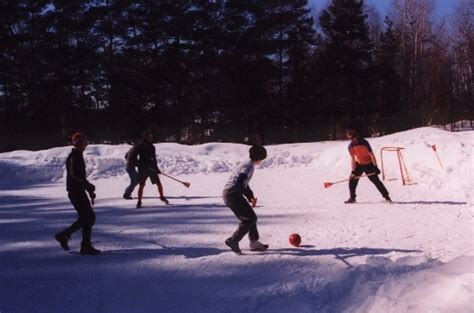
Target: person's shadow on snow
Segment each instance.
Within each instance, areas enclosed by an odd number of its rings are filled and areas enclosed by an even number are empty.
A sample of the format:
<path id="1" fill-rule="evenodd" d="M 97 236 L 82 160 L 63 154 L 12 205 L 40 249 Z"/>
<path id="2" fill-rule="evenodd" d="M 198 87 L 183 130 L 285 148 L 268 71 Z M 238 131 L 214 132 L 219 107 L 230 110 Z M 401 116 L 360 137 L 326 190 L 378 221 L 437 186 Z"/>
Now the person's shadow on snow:
<path id="1" fill-rule="evenodd" d="M 408 204 L 417 204 L 428 205 L 437 204 L 456 205 L 466 205 L 467 203 L 468 202 L 458 201 L 393 201 L 392 204 L 403 204 L 401 205 Z"/>
<path id="2" fill-rule="evenodd" d="M 153 249 L 154 248 L 146 249 L 114 249 L 103 251 L 105 255 L 106 254 L 110 254 L 118 256 L 121 258 L 123 258 L 140 256 L 140 258 L 153 258 L 161 256 L 171 255 L 174 256 L 181 255 L 187 258 L 198 258 L 212 256 L 231 251 L 227 249 L 221 249 L 210 247 L 175 247 L 161 246 L 161 248 Z"/>
<path id="3" fill-rule="evenodd" d="M 254 252 L 250 255 L 264 255 L 273 254 L 299 256 L 315 256 L 334 255 L 336 259 L 340 260 L 345 263 L 348 267 L 353 267 L 346 259 L 357 256 L 367 256 L 388 254 L 392 252 L 405 253 L 414 253 L 423 252 L 419 250 L 389 249 L 379 248 L 345 248 L 323 249 L 311 249 L 315 247 L 311 245 L 303 245 L 297 248 L 270 249 L 264 252 Z M 119 256 L 122 258 L 135 257 L 138 255 L 143 258 L 153 258 L 166 255 L 181 255 L 187 258 L 198 258 L 212 256 L 230 252 L 230 249 L 222 249 L 211 247 L 170 247 L 155 243 L 160 248 L 136 249 L 121 249 L 104 251 L 104 254 L 111 254 Z"/>
<path id="4" fill-rule="evenodd" d="M 389 248 L 369 248 L 365 247 L 359 248 L 344 248 L 322 249 L 311 249 L 315 247 L 311 245 L 303 245 L 295 248 L 274 249 L 268 252 L 270 253 L 287 255 L 302 256 L 313 256 L 334 255 L 336 259 L 340 260 L 344 263 L 349 267 L 354 267 L 346 260 L 349 258 L 359 256 L 365 256 L 380 255 L 387 254 L 392 252 L 405 253 L 416 253 L 423 252 L 420 250 L 412 250 Z"/>

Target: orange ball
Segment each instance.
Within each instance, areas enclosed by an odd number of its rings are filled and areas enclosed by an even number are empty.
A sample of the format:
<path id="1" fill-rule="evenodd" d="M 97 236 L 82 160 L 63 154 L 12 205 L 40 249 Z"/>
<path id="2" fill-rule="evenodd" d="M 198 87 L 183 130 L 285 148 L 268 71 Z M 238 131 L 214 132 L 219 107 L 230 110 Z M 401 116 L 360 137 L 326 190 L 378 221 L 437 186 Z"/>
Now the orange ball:
<path id="1" fill-rule="evenodd" d="M 301 244 L 301 238 L 299 234 L 295 233 L 294 233 L 289 236 L 289 243 L 294 246 L 297 247 Z"/>

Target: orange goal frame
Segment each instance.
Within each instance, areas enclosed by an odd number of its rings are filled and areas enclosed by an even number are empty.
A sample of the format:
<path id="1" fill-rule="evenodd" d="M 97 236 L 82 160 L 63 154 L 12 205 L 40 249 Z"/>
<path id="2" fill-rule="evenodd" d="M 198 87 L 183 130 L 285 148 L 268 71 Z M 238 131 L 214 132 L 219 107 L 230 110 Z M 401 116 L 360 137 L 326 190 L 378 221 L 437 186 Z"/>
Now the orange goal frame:
<path id="1" fill-rule="evenodd" d="M 403 186 L 404 185 L 414 184 L 413 183 L 408 173 L 408 172 L 404 159 L 402 151 L 406 148 L 400 147 L 382 147 L 380 152 L 381 156 L 381 164 L 382 180 L 386 180 L 385 167 L 384 160 L 384 156 L 383 152 L 396 152 L 398 160 L 400 171 Z"/>

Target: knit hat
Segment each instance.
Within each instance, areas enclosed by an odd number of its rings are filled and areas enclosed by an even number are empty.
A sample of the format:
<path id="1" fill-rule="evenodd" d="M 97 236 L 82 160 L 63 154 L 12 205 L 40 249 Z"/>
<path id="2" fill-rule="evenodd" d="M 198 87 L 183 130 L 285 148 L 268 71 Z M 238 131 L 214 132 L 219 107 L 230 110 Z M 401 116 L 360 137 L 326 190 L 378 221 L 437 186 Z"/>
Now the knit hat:
<path id="1" fill-rule="evenodd" d="M 267 153 L 266 149 L 262 146 L 258 145 L 255 145 L 250 148 L 249 153 L 250 159 L 254 161 L 259 161 L 263 160 L 267 157 Z"/>
<path id="2" fill-rule="evenodd" d="M 359 137 L 359 134 L 357 130 L 353 129 L 350 129 L 346 130 L 346 135 L 350 137 L 351 138 L 355 138 Z"/>
<path id="3" fill-rule="evenodd" d="M 74 133 L 71 137 L 71 141 L 72 145 L 76 145 L 80 140 L 86 139 L 86 136 L 84 134 L 80 132 L 78 132 Z"/>

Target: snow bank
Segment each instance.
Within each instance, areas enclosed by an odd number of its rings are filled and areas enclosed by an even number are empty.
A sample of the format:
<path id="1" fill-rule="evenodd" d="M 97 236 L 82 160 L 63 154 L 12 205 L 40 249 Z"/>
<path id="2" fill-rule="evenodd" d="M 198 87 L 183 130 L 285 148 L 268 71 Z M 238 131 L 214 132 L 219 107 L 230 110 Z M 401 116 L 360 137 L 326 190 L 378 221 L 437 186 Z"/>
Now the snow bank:
<path id="1" fill-rule="evenodd" d="M 63 177 L 65 159 L 66 159 L 69 149 L 61 148 L 56 148 L 37 152 L 25 151 L 17 151 L 0 154 L 0 182 L 2 182 L 14 184 L 18 182 L 25 182 L 42 183 L 53 182 Z"/>
<path id="2" fill-rule="evenodd" d="M 345 274 L 344 282 L 351 286 L 349 295 L 343 299 L 339 305 L 343 313 L 376 313 L 380 312 L 395 313 L 401 312 L 408 313 L 422 313 L 426 312 L 449 313 L 459 313 L 474 312 L 474 294 L 472 289 L 474 285 L 474 257 L 463 256 L 455 259 L 445 264 L 422 257 L 407 257 L 393 261 L 384 257 L 373 257 L 369 258 L 366 265 L 362 265 Z"/>
<path id="3" fill-rule="evenodd" d="M 380 148 L 385 147 L 404 147 L 403 152 L 409 175 L 413 182 L 431 189 L 448 193 L 459 193 L 472 204 L 471 193 L 473 186 L 472 170 L 474 165 L 473 152 L 474 132 L 470 131 L 453 133 L 434 128 L 425 127 L 376 138 L 369 139 L 380 164 Z M 248 156 L 248 146 L 239 144 L 213 143 L 195 146 L 187 146 L 171 143 L 155 144 L 160 167 L 164 172 L 175 175 L 189 175 L 201 173 L 207 174 L 229 172 L 243 159 Z M 347 151 L 347 141 L 292 144 L 268 146 L 268 158 L 259 166 L 264 169 L 303 167 L 308 167 L 314 175 L 321 175 L 330 178 L 346 177 L 349 169 L 349 159 Z M 0 181 L 6 181 L 10 183 L 47 183 L 56 181 L 64 178 L 64 162 L 71 147 L 64 147 L 36 152 L 18 151 L 0 154 Z M 124 156 L 130 146 L 126 145 L 92 145 L 87 148 L 85 155 L 89 178 L 93 180 L 125 175 L 125 161 Z M 387 177 L 400 179 L 398 161 L 395 153 L 385 153 L 385 166 Z M 432 145 L 436 145 L 438 155 L 442 163 L 442 169 Z"/>
<path id="4" fill-rule="evenodd" d="M 196 146 L 186 146 L 170 143 L 155 144 L 160 169 L 167 173 L 178 175 L 183 174 L 188 175 L 202 173 L 208 174 L 215 173 L 229 172 L 235 167 L 237 163 L 248 157 L 248 146 L 239 144 L 221 143 L 213 143 Z M 0 180 L 12 182 L 47 183 L 63 179 L 65 172 L 64 164 L 71 147 L 64 147 L 35 152 L 29 151 L 17 151 L 0 154 Z M 125 168 L 125 160 L 124 155 L 131 146 L 125 145 L 89 145 L 84 153 L 89 179 L 93 180 L 122 175 L 126 175 Z M 262 164 L 261 168 L 292 167 L 307 166 L 323 154 L 322 144 L 301 144 L 297 145 L 268 146 L 269 156 Z M 341 143 L 331 144 L 343 147 Z"/>

